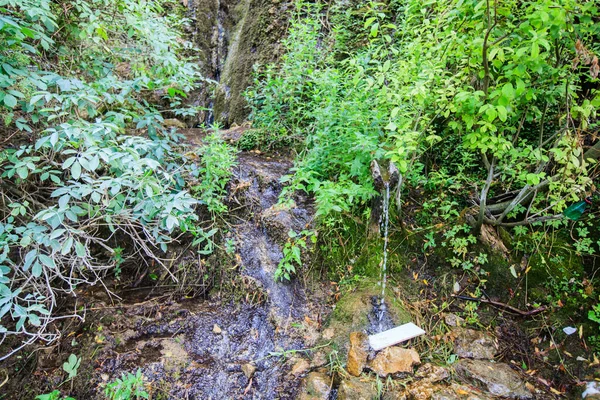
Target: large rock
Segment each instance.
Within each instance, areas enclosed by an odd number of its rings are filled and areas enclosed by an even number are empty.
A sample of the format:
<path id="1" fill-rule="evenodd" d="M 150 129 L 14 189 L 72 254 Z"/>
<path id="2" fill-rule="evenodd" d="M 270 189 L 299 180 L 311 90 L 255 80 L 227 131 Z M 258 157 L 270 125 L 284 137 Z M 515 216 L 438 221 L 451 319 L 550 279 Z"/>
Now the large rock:
<path id="1" fill-rule="evenodd" d="M 276 240 L 280 244 L 285 244 L 285 242 L 289 240 L 288 232 L 294 228 L 294 222 L 290 210 L 289 210 L 277 204 L 263 211 L 261 215 L 261 220 L 270 237 Z"/>
<path id="2" fill-rule="evenodd" d="M 398 347 L 388 347 L 377 354 L 375 358 L 369 363 L 369 368 L 378 374 L 379 376 L 384 378 L 391 374 L 402 373 L 412 373 L 414 365 L 420 364 L 420 358 L 417 352 L 412 349 L 406 349 Z"/>
<path id="3" fill-rule="evenodd" d="M 334 347 L 340 350 L 340 357 L 345 358 L 350 347 L 349 342 L 350 333 L 356 331 L 367 331 L 370 326 L 369 317 L 373 310 L 372 298 L 377 297 L 381 295 L 381 288 L 376 280 L 364 280 L 355 290 L 344 293 L 336 304 L 334 310 L 330 316 L 326 327 L 332 329 L 335 333 L 331 340 Z M 411 321 L 411 315 L 404 309 L 402 304 L 389 291 L 385 302 L 394 325 L 400 325 Z"/>
<path id="4" fill-rule="evenodd" d="M 300 393 L 297 398 L 300 400 L 327 400 L 331 391 L 331 378 L 326 375 L 326 374 L 318 372 L 310 372 L 305 379 Z"/>
<path id="5" fill-rule="evenodd" d="M 357 378 L 350 378 L 342 381 L 339 387 L 337 399 L 340 400 L 368 400 L 378 398 L 376 389 L 372 380 L 361 380 Z"/>
<path id="6" fill-rule="evenodd" d="M 510 398 L 523 399 L 529 399 L 533 398 L 531 392 L 526 388 L 525 383 L 516 372 L 511 369 L 507 364 L 481 360 L 462 359 L 456 364 L 456 372 L 463 380 L 483 388 L 493 395 Z"/>
<path id="7" fill-rule="evenodd" d="M 283 0 L 228 0 L 223 3 L 236 2 L 236 6 L 231 15 L 236 17 L 235 25 L 231 30 L 225 61 L 220 70 L 220 83 L 215 93 L 214 108 L 215 121 L 226 127 L 234 123 L 243 123 L 250 111 L 243 93 L 252 83 L 255 65 L 265 65 L 276 61 L 284 50 L 281 39 L 286 35 L 287 31 L 289 11 L 294 9 L 292 2 Z"/>
<path id="8" fill-rule="evenodd" d="M 348 354 L 347 366 L 347 370 L 350 375 L 359 376 L 362 372 L 366 364 L 368 353 L 368 336 L 362 332 L 352 332 L 350 335 L 350 346 Z"/>
<path id="9" fill-rule="evenodd" d="M 452 332 L 456 335 L 454 352 L 461 358 L 486 359 L 493 359 L 497 351 L 497 344 L 493 337 L 484 332 L 469 329 L 457 328 Z"/>

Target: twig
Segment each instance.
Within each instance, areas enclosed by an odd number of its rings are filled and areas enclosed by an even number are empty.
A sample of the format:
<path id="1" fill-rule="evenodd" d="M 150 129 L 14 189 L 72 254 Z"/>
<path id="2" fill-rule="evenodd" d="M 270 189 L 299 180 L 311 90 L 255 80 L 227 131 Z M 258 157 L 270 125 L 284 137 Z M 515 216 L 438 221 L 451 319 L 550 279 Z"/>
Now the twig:
<path id="1" fill-rule="evenodd" d="M 452 297 L 463 300 L 469 301 L 473 301 L 491 305 L 495 307 L 504 309 L 511 312 L 518 314 L 524 317 L 535 315 L 544 311 L 547 309 L 547 306 L 542 306 L 529 311 L 524 311 L 517 308 L 501 302 L 494 301 L 489 299 L 481 298 L 475 298 L 467 296 L 453 294 Z"/>

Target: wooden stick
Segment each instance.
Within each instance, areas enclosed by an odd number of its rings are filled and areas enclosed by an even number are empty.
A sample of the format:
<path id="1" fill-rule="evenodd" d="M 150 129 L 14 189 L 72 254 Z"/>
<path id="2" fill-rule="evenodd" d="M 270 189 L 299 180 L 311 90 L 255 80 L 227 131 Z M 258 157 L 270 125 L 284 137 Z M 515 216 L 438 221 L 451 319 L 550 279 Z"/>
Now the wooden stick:
<path id="1" fill-rule="evenodd" d="M 518 314 L 525 317 L 534 315 L 542 312 L 546 310 L 548 306 L 542 306 L 532 310 L 528 311 L 524 311 L 504 303 L 499 302 L 483 298 L 475 298 L 467 296 L 453 294 L 452 296 L 459 299 L 469 301 L 474 301 L 482 303 L 491 305 L 495 307 L 504 309 L 511 312 Z"/>

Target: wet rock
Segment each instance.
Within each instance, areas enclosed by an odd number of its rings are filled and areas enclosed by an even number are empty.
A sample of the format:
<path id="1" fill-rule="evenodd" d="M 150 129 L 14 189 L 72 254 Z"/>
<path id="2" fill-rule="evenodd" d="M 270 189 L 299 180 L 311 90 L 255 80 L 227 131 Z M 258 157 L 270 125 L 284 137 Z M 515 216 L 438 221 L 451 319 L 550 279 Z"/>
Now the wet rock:
<path id="1" fill-rule="evenodd" d="M 261 217 L 262 222 L 270 236 L 272 238 L 280 244 L 284 244 L 289 238 L 288 233 L 294 225 L 291 213 L 280 205 L 276 204 L 262 212 Z"/>
<path id="2" fill-rule="evenodd" d="M 300 359 L 296 361 L 291 370 L 291 374 L 295 376 L 299 376 L 303 374 L 309 370 L 310 369 L 310 365 L 308 361 L 303 358 L 300 358 Z"/>
<path id="3" fill-rule="evenodd" d="M 352 332 L 350 335 L 350 346 L 348 354 L 347 366 L 347 370 L 350 375 L 357 376 L 361 374 L 366 364 L 368 353 L 368 336 L 362 332 Z"/>
<path id="4" fill-rule="evenodd" d="M 369 317 L 373 309 L 372 298 L 381 295 L 381 288 L 376 281 L 363 281 L 356 290 L 344 294 L 336 304 L 333 312 L 330 317 L 327 328 L 332 328 L 335 333 L 331 340 L 334 342 L 335 346 L 341 349 L 340 356 L 346 358 L 349 347 L 349 336 L 352 331 L 366 331 L 370 326 Z M 411 321 L 411 316 L 393 296 L 388 296 L 385 302 L 388 311 L 395 326 Z"/>
<path id="5" fill-rule="evenodd" d="M 300 395 L 298 397 L 299 400 L 327 400 L 331 391 L 331 379 L 326 374 L 318 372 L 310 372 L 305 379 Z"/>
<path id="6" fill-rule="evenodd" d="M 470 329 L 464 329 L 460 328 L 454 330 L 456 337 L 454 342 L 455 346 L 454 350 L 457 355 L 461 358 L 486 359 L 493 359 L 497 351 L 497 344 L 493 337 L 484 332 Z"/>
<path id="7" fill-rule="evenodd" d="M 369 363 L 368 367 L 379 375 L 379 376 L 384 378 L 391 374 L 402 373 L 413 373 L 413 366 L 420 363 L 420 358 L 417 352 L 412 349 L 406 349 L 398 347 L 388 347 L 377 354 L 375 358 Z"/>
<path id="8" fill-rule="evenodd" d="M 372 380 L 362 380 L 358 378 L 349 378 L 342 381 L 339 386 L 337 400 L 360 400 L 377 398 L 377 391 Z"/>
<path id="9" fill-rule="evenodd" d="M 216 324 L 214 324 L 213 329 L 213 333 L 217 334 L 221 334 L 222 333 L 222 329 Z"/>
<path id="10" fill-rule="evenodd" d="M 507 364 L 481 360 L 462 359 L 456 364 L 456 372 L 464 381 L 469 382 L 481 387 L 486 390 L 492 395 L 520 399 L 528 399 L 533 398 L 531 392 L 526 388 L 525 383 L 516 372 L 511 369 Z"/>
<path id="11" fill-rule="evenodd" d="M 245 376 L 249 379 L 251 379 L 254 375 L 256 371 L 257 367 L 250 363 L 245 363 L 247 364 L 242 365 L 241 369 Z"/>

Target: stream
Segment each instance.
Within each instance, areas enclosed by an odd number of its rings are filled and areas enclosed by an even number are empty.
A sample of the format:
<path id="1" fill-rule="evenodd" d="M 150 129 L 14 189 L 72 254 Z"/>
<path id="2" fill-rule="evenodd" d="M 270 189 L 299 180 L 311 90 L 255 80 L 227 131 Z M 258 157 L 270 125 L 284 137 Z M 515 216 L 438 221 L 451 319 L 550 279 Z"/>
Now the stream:
<path id="1" fill-rule="evenodd" d="M 266 293 L 266 299 L 262 304 L 224 303 L 217 300 L 174 302 L 157 311 L 155 305 L 138 309 L 136 314 L 153 315 L 149 321 L 141 320 L 115 343 L 122 343 L 104 351 L 101 357 L 102 370 L 112 375 L 115 371 L 140 367 L 147 380 L 161 383 L 168 398 L 177 399 L 210 399 L 225 398 L 248 399 L 295 399 L 300 380 L 289 378 L 290 365 L 282 355 L 285 351 L 307 349 L 302 330 L 298 328 L 308 311 L 307 295 L 298 279 L 290 283 L 275 282 L 273 274 L 282 255 L 280 242 L 289 229 L 300 230 L 311 221 L 312 210 L 308 200 L 296 198 L 296 207 L 289 211 L 277 208 L 276 204 L 281 187 L 279 180 L 291 167 L 289 160 L 262 157 L 249 153 L 241 153 L 232 181 L 229 202 L 232 210 L 231 225 L 237 253 L 241 262 L 239 272 Z"/>

